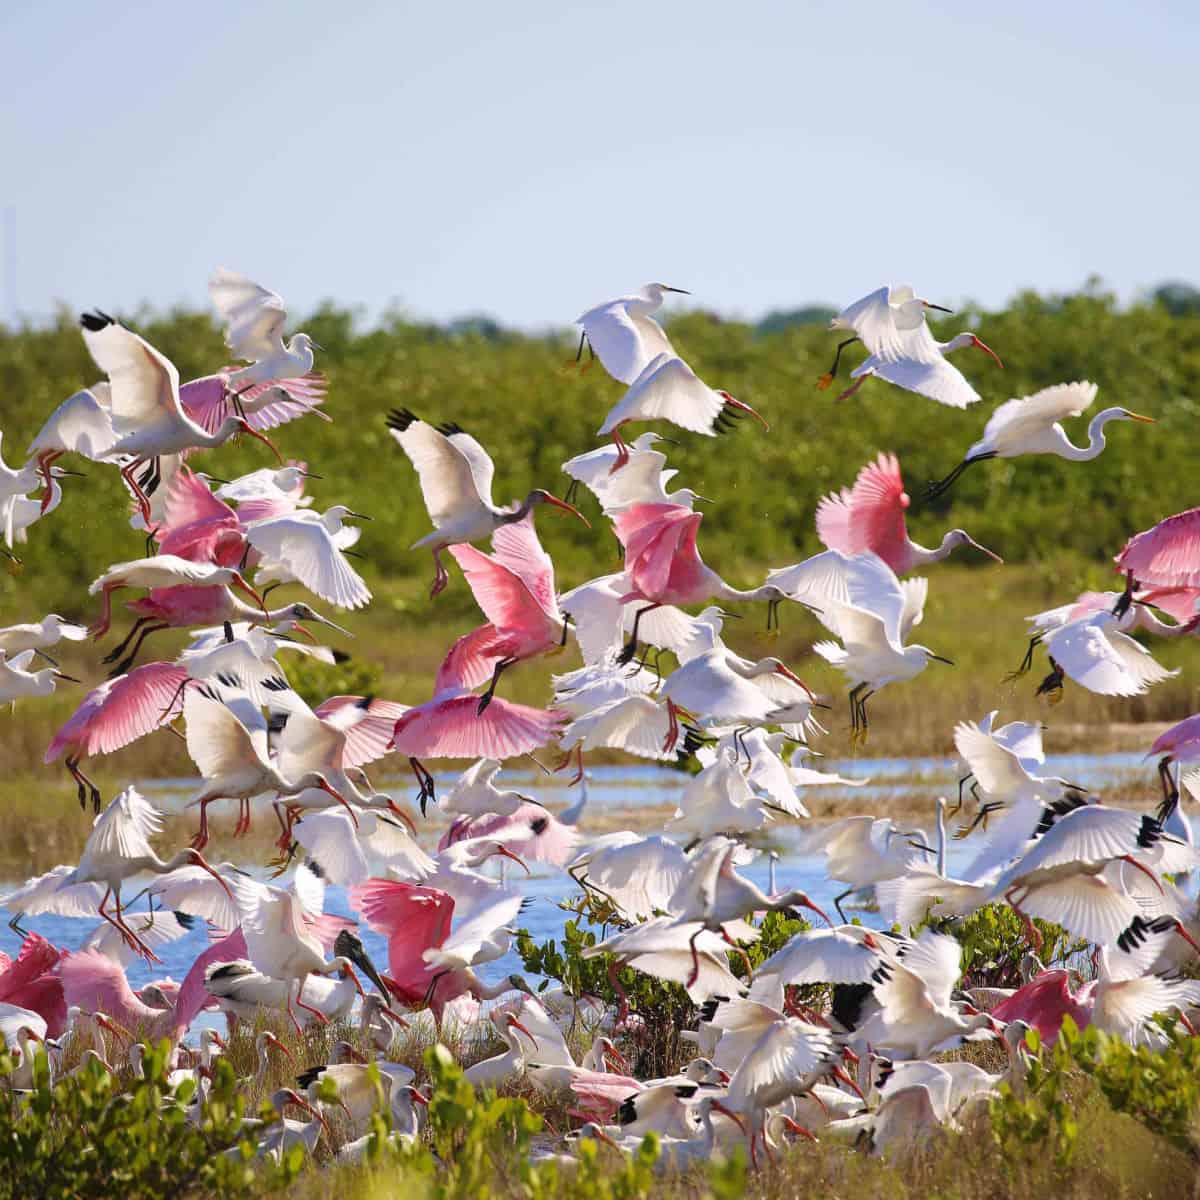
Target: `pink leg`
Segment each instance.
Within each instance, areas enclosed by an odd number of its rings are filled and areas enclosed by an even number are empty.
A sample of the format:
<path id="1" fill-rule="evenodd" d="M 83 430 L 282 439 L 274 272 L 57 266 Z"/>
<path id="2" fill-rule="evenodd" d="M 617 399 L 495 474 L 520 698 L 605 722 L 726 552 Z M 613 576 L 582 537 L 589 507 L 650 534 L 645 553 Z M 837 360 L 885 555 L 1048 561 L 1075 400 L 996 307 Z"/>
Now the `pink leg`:
<path id="1" fill-rule="evenodd" d="M 669 752 L 673 750 L 678 740 L 679 733 L 678 710 L 672 701 L 668 699 L 668 708 L 669 728 L 663 743 L 663 752 Z"/>
<path id="2" fill-rule="evenodd" d="M 52 497 L 52 477 L 50 468 L 54 461 L 61 457 L 64 451 L 57 450 L 43 452 L 38 458 L 38 471 L 43 481 L 43 494 L 41 500 L 40 511 L 43 516 L 46 512 Z"/>
<path id="3" fill-rule="evenodd" d="M 206 797 L 199 802 L 200 812 L 200 821 L 199 830 L 190 843 L 192 849 L 203 850 L 209 841 L 209 836 L 207 816 L 207 807 L 210 802 L 218 797 Z"/>
<path id="4" fill-rule="evenodd" d="M 100 617 L 90 626 L 88 631 L 95 641 L 107 633 L 111 625 L 111 592 L 124 586 L 120 581 L 104 585 L 102 592 L 102 609 Z"/>
<path id="5" fill-rule="evenodd" d="M 146 459 L 140 459 L 132 462 L 125 467 L 121 468 L 121 474 L 133 493 L 148 531 L 150 530 L 151 514 L 151 506 L 150 501 L 136 479 L 136 471 L 145 465 Z"/>
<path id="6" fill-rule="evenodd" d="M 432 550 L 435 567 L 435 578 L 430 593 L 431 600 L 441 593 L 449 583 L 449 573 L 440 558 L 440 548 Z"/>
<path id="7" fill-rule="evenodd" d="M 869 374 L 864 374 L 853 384 L 836 397 L 837 402 L 851 398 L 864 384 L 870 376 Z"/>
<path id="8" fill-rule="evenodd" d="M 295 1001 L 295 1005 L 300 1008 L 311 1014 L 323 1025 L 329 1024 L 329 1018 L 319 1010 L 311 1006 L 304 1003 L 301 998 L 303 986 L 307 979 L 307 975 L 301 978 Z"/>

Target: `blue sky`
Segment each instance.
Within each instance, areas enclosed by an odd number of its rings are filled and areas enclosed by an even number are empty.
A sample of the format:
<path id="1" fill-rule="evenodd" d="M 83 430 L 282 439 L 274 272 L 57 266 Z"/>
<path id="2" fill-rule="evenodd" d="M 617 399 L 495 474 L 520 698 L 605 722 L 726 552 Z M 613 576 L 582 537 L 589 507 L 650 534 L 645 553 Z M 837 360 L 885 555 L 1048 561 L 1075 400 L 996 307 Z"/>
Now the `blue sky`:
<path id="1" fill-rule="evenodd" d="M 1022 3 L 982 6 L 903 3 L 533 3 L 503 4 L 126 3 L 4 5 L 0 195 L 17 253 L 3 273 L 2 311 L 44 316 L 59 303 L 132 311 L 140 302 L 203 304 L 212 266 L 239 268 L 280 291 L 298 312 L 327 297 L 377 313 L 391 304 L 430 318 L 483 311 L 524 327 L 567 323 L 586 307 L 653 279 L 689 288 L 702 306 L 747 316 L 811 301 L 847 302 L 885 281 L 910 280 L 935 300 L 1001 303 L 1018 288 L 1071 289 L 1095 272 L 1125 297 L 1169 277 L 1200 282 L 1196 79 L 1200 23 L 1191 4 Z"/>

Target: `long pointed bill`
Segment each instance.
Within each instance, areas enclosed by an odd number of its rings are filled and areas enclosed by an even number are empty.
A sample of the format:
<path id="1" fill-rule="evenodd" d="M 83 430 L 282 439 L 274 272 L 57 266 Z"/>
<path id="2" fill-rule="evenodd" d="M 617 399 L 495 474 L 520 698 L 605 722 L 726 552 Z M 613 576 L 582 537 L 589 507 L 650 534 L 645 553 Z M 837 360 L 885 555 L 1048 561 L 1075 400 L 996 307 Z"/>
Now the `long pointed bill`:
<path id="1" fill-rule="evenodd" d="M 523 868 L 527 876 L 531 875 L 531 871 L 527 863 L 521 857 L 511 850 L 506 847 L 501 846 L 497 849 L 496 853 L 513 861 Z"/>
<path id="2" fill-rule="evenodd" d="M 314 634 L 300 623 L 293 623 L 292 632 L 300 635 L 310 643 L 314 645 L 318 644 L 318 640 Z"/>
<path id="3" fill-rule="evenodd" d="M 1131 412 L 1126 410 L 1126 416 L 1130 419 L 1141 422 L 1148 423 L 1156 423 L 1156 419 L 1152 417 Z"/>
<path id="4" fill-rule="evenodd" d="M 78 683 L 82 682 L 78 678 L 70 676 L 58 670 L 53 670 L 54 677 L 59 680 Z"/>
<path id="5" fill-rule="evenodd" d="M 359 826 L 357 816 L 351 804 L 327 781 L 324 781 L 318 786 L 332 797 L 340 804 L 344 807 L 350 816 L 355 829 L 357 830 Z"/>
<path id="6" fill-rule="evenodd" d="M 802 1126 L 792 1118 L 786 1115 L 782 1115 L 782 1120 L 785 1127 L 798 1136 L 802 1136 L 815 1143 L 819 1140 L 811 1131 Z"/>
<path id="7" fill-rule="evenodd" d="M 953 314 L 953 309 L 926 301 L 923 301 L 924 307 L 949 314 Z"/>
<path id="8" fill-rule="evenodd" d="M 665 285 L 660 285 L 662 291 L 678 294 L 691 295 L 690 291 Z"/>
<path id="9" fill-rule="evenodd" d="M 815 695 L 797 675 L 781 663 L 780 665 L 775 668 L 775 673 L 780 675 L 801 687 L 810 698 Z"/>
<path id="10" fill-rule="evenodd" d="M 538 1042 L 535 1036 L 516 1018 L 511 1015 L 508 1019 L 510 1029 L 516 1030 L 522 1032 L 528 1039 L 535 1053 L 538 1048 Z"/>
<path id="11" fill-rule="evenodd" d="M 727 392 L 722 391 L 719 393 L 725 400 L 726 404 L 738 410 L 746 413 L 759 422 L 765 430 L 769 431 L 770 427 L 766 420 L 753 408 L 749 405 L 736 399 Z"/>
<path id="12" fill-rule="evenodd" d="M 217 881 L 225 892 L 228 898 L 232 901 L 233 897 L 227 882 L 223 878 L 203 857 L 197 850 L 194 854 L 194 860 L 195 864 L 208 873 Z"/>
<path id="13" fill-rule="evenodd" d="M 807 897 L 803 897 L 798 902 L 800 906 L 807 908 L 821 917 L 830 928 L 833 928 L 833 923 L 825 912 L 813 901 Z"/>
<path id="14" fill-rule="evenodd" d="M 236 574 L 231 582 L 231 586 L 251 598 L 267 618 L 269 620 L 269 611 L 266 606 L 264 599 L 240 574 Z"/>
<path id="15" fill-rule="evenodd" d="M 415 824 L 409 815 L 402 809 L 397 804 L 393 798 L 389 797 L 388 807 L 390 811 L 402 821 L 408 828 L 414 837 L 418 836 Z"/>
<path id="16" fill-rule="evenodd" d="M 315 612 L 307 619 L 314 620 L 323 625 L 332 629 L 346 637 L 353 638 L 354 635 L 346 629 Z"/>
<path id="17" fill-rule="evenodd" d="M 133 1033 L 110 1017 L 102 1013 L 96 1013 L 93 1018 L 99 1026 L 116 1036 L 123 1037 L 132 1042 L 134 1038 Z"/>
<path id="18" fill-rule="evenodd" d="M 604 1057 L 606 1062 L 615 1063 L 620 1070 L 626 1074 L 630 1074 L 630 1065 L 624 1056 L 614 1045 L 610 1044 L 604 1051 Z"/>
<path id="19" fill-rule="evenodd" d="M 1181 921 L 1176 921 L 1175 926 L 1175 931 L 1200 955 L 1200 946 L 1188 931 Z"/>
<path id="20" fill-rule="evenodd" d="M 931 653 L 928 656 L 930 660 L 940 662 L 944 664 L 953 666 L 955 665 L 953 661 L 943 656 Z"/>
<path id="21" fill-rule="evenodd" d="M 428 1107 L 430 1102 L 428 1098 L 423 1095 L 417 1088 L 411 1088 L 411 1099 L 423 1107 Z"/>
<path id="22" fill-rule="evenodd" d="M 391 1008 L 386 1006 L 381 1009 L 382 1013 L 402 1028 L 407 1029 L 411 1028 L 411 1024 L 407 1021 L 403 1015 Z"/>
<path id="23" fill-rule="evenodd" d="M 547 493 L 545 496 L 545 503 L 549 504 L 573 515 L 583 522 L 587 528 L 591 528 L 589 520 L 578 510 L 574 506 Z"/>
<path id="24" fill-rule="evenodd" d="M 995 361 L 997 365 L 1003 369 L 1003 363 L 1000 358 L 993 350 L 977 337 L 975 337 L 973 343 L 976 347 L 991 357 Z"/>
<path id="25" fill-rule="evenodd" d="M 979 543 L 970 538 L 967 538 L 967 544 L 984 554 L 999 564 L 1003 564 L 1004 560 L 998 555 Z"/>
<path id="26" fill-rule="evenodd" d="M 281 467 L 284 465 L 284 460 L 279 451 L 272 441 L 264 434 L 252 428 L 248 422 L 244 421 L 240 424 L 244 432 L 255 439 L 261 442 L 269 448 Z"/>

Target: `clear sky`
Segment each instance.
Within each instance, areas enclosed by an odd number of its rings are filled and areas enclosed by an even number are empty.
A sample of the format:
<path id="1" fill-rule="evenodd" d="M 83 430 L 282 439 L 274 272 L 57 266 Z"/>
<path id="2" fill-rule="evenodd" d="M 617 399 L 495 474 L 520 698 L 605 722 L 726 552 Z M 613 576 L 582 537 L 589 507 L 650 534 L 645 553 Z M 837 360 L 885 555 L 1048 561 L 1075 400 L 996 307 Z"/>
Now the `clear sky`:
<path id="1" fill-rule="evenodd" d="M 376 313 L 391 304 L 434 319 L 480 311 L 524 327 L 569 322 L 584 308 L 654 279 L 690 289 L 701 306 L 750 316 L 811 301 L 847 302 L 885 281 L 912 281 L 932 300 L 1001 303 L 1019 288 L 1073 289 L 1095 272 L 1125 297 L 1169 277 L 1200 282 L 1198 123 L 1200 20 L 1194 4 L 1017 2 L 1000 4 L 627 2 L 391 3 L 60 2 L 0 5 L 1 204 L 16 257 L 3 271 L 2 311 L 44 315 L 59 303 L 131 311 L 141 302 L 205 304 L 208 272 L 223 263 L 278 289 L 298 312 L 326 297 Z"/>

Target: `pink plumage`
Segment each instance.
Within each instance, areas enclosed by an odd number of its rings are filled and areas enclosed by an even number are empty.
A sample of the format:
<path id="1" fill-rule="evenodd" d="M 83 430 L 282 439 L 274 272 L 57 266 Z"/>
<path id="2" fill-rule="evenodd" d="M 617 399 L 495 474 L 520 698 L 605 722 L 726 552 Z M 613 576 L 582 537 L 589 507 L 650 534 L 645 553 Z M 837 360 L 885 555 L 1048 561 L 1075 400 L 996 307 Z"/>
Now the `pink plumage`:
<path id="1" fill-rule="evenodd" d="M 123 747 L 172 720 L 182 709 L 179 688 L 188 675 L 184 669 L 171 663 L 158 662 L 143 665 L 123 676 L 107 681 L 88 693 L 76 711 L 53 737 L 44 756 L 45 764 L 52 763 L 66 751 L 71 758 L 110 753 Z"/>
<path id="2" fill-rule="evenodd" d="M 15 1005 L 37 1013 L 47 1022 L 47 1036 L 58 1037 L 67 1028 L 67 1008 L 61 980 L 53 972 L 63 953 L 38 934 L 30 932 L 23 941 L 17 960 L 6 960 L 0 974 L 0 1002 Z"/>
<path id="3" fill-rule="evenodd" d="M 126 607 L 136 615 L 166 622 L 175 627 L 189 627 L 221 623 L 225 620 L 238 618 L 232 607 L 230 593 L 223 587 L 182 586 L 152 589 L 143 597 L 126 603 Z"/>
<path id="4" fill-rule="evenodd" d="M 455 821 L 438 844 L 439 851 L 458 841 L 485 837 L 494 838 L 523 859 L 562 866 L 568 862 L 576 850 L 578 835 L 572 827 L 563 824 L 542 806 L 532 802 L 523 802 L 511 815 L 492 814 Z"/>
<path id="5" fill-rule="evenodd" d="M 214 495 L 205 481 L 185 467 L 181 467 L 170 484 L 167 492 L 162 519 L 155 532 L 159 553 L 175 555 L 190 561 L 209 562 L 228 567 L 237 567 L 245 554 L 246 541 L 240 517 L 231 507 Z"/>
<path id="6" fill-rule="evenodd" d="M 349 695 L 339 695 L 323 701 L 314 711 L 316 716 L 324 720 L 331 720 L 346 734 L 341 764 L 344 768 L 359 767 L 378 759 L 388 752 L 396 721 L 409 710 L 409 706 L 387 700 Z"/>
<path id="7" fill-rule="evenodd" d="M 818 537 L 829 548 L 848 554 L 874 552 L 899 576 L 914 567 L 913 548 L 907 532 L 905 513 L 911 501 L 904 489 L 899 462 L 894 454 L 880 453 L 877 460 L 866 465 L 859 473 L 852 488 L 823 497 L 816 510 L 816 526 Z"/>
<path id="8" fill-rule="evenodd" d="M 243 932 L 240 927 L 213 944 L 196 958 L 180 986 L 174 1008 L 171 1012 L 171 1035 L 176 1041 L 180 1039 L 200 1012 L 213 1001 L 205 985 L 205 978 L 208 968 L 214 965 L 248 958 L 248 949 Z"/>
<path id="9" fill-rule="evenodd" d="M 349 890 L 349 902 L 363 917 L 369 927 L 388 938 L 389 977 L 386 981 L 400 999 L 410 1005 L 425 1001 L 433 973 L 421 956 L 426 949 L 440 947 L 450 934 L 455 904 L 452 896 L 439 889 L 373 877 Z M 435 1012 L 465 990 L 449 973 L 439 979 L 433 1001 Z"/>
<path id="10" fill-rule="evenodd" d="M 1080 1030 L 1091 1024 L 1092 1006 L 1086 1003 L 1091 997 L 1091 988 L 1083 989 L 1076 995 L 1071 994 L 1068 971 L 1059 969 L 1044 972 L 1002 1001 L 991 1010 L 991 1016 L 1002 1023 L 1021 1019 L 1037 1030 L 1043 1041 L 1049 1044 L 1057 1039 L 1064 1016 L 1070 1015 Z"/>
<path id="11" fill-rule="evenodd" d="M 239 397 L 246 411 L 246 419 L 252 428 L 260 431 L 274 428 L 306 414 L 324 402 L 326 391 L 324 376 L 319 372 L 310 372 L 303 377 L 253 385 L 240 392 Z M 187 416 L 210 433 L 214 433 L 226 418 L 235 414 L 229 386 L 229 373 L 240 368 L 232 367 L 226 371 L 200 378 L 180 385 L 180 402 Z M 255 403 L 273 388 L 278 396 L 255 408 Z"/>
<path id="12" fill-rule="evenodd" d="M 1133 578 L 1139 585 L 1159 587 L 1200 587 L 1200 507 L 1166 518 L 1150 529 L 1132 536 L 1115 560 L 1120 570 Z"/>
<path id="13" fill-rule="evenodd" d="M 1155 607 L 1173 617 L 1177 622 L 1186 623 L 1197 617 L 1196 603 L 1200 598 L 1200 587 L 1160 587 L 1140 592 L 1135 595 L 1135 602 Z"/>
<path id="14" fill-rule="evenodd" d="M 495 698 L 482 713 L 478 713 L 479 697 L 472 694 L 435 699 L 409 710 L 395 723 L 392 745 L 397 751 L 412 758 L 492 758 L 500 760 L 529 753 L 550 741 L 567 721 L 567 715 L 554 710 L 541 710 Z"/>
<path id="15" fill-rule="evenodd" d="M 1149 753 L 1150 755 L 1169 754 L 1178 761 L 1193 761 L 1200 757 L 1200 714 L 1194 714 L 1178 723 L 1162 733 L 1154 742 Z"/>
<path id="16" fill-rule="evenodd" d="M 644 1085 L 634 1077 L 597 1071 L 581 1070 L 572 1076 L 570 1086 L 578 1100 L 580 1110 L 589 1118 L 604 1121 L 609 1120 L 624 1100 L 644 1090 Z"/>
<path id="17" fill-rule="evenodd" d="M 57 968 L 68 1007 L 77 1006 L 89 1013 L 101 1012 L 128 1030 L 153 1041 L 173 1034 L 175 1015 L 173 1011 L 156 1009 L 142 1002 L 131 989 L 122 966 L 99 951 L 85 950 L 64 954 Z"/>
<path id="18" fill-rule="evenodd" d="M 638 504 L 614 516 L 615 531 L 625 550 L 625 570 L 633 586 L 632 598 L 642 598 L 654 603 L 684 605 L 704 602 L 712 597 L 721 581 L 703 562 L 697 547 L 697 534 L 704 515 L 681 505 L 659 504 Z"/>

